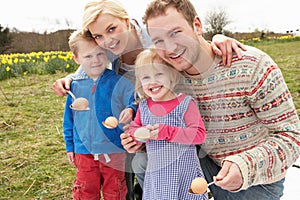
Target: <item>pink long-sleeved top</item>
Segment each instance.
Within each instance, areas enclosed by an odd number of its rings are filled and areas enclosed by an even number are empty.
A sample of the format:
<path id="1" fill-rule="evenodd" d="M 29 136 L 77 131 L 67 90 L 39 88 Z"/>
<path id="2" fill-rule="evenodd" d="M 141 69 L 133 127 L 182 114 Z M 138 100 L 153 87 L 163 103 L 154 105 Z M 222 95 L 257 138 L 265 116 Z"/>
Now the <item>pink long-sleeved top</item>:
<path id="1" fill-rule="evenodd" d="M 186 126 L 185 128 L 181 127 L 165 125 L 166 124 L 159 124 L 159 131 L 157 140 L 165 140 L 171 142 L 175 142 L 183 144 L 202 144 L 206 137 L 206 132 L 200 113 L 196 104 L 194 101 L 191 101 L 184 115 L 184 119 Z M 162 116 L 167 114 L 171 112 L 186 96 L 185 94 L 180 94 L 178 97 L 168 101 L 162 101 L 158 102 L 154 101 L 150 98 L 147 99 L 147 104 L 150 109 L 151 113 L 157 116 Z M 138 109 L 134 122 L 130 125 L 129 132 L 134 139 L 134 133 L 136 129 L 142 127 L 141 118 L 141 114 L 140 109 Z"/>

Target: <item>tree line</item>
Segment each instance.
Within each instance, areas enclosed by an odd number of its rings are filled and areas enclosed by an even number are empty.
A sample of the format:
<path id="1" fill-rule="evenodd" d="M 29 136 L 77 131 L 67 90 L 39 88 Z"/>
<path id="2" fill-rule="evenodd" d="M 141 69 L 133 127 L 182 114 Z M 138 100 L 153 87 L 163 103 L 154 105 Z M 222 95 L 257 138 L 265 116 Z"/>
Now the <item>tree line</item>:
<path id="1" fill-rule="evenodd" d="M 0 23 L 0 54 L 19 53 L 25 53 L 41 51 L 69 51 L 68 40 L 70 33 L 75 30 L 70 29 L 66 30 L 62 30 L 52 33 L 48 33 L 46 32 L 42 34 L 33 32 L 29 32 L 11 31 L 7 28 L 2 27 Z M 229 19 L 228 14 L 224 9 L 216 9 L 206 14 L 204 24 L 205 24 L 204 35 L 205 39 L 210 40 L 216 34 L 223 34 L 234 38 L 238 40 L 247 40 L 253 38 L 258 38 L 263 39 L 267 37 L 272 37 L 277 36 L 283 34 L 277 34 L 273 32 L 267 32 L 256 30 L 250 33 L 233 33 L 227 30 L 226 31 L 226 26 L 233 22 Z"/>

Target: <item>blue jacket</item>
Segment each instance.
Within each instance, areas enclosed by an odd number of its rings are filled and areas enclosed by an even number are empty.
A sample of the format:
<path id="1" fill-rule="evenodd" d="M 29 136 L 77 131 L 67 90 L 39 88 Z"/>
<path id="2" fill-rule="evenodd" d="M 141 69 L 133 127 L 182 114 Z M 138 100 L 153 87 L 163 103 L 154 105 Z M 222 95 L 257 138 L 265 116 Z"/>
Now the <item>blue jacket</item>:
<path id="1" fill-rule="evenodd" d="M 85 111 L 76 111 L 71 109 L 70 106 L 73 101 L 72 97 L 68 94 L 66 102 L 63 123 L 64 137 L 66 144 L 66 152 L 74 152 L 78 154 L 100 154 L 109 153 L 124 152 L 123 146 L 121 144 L 120 135 L 123 131 L 120 126 L 114 129 L 109 129 L 103 126 L 102 122 L 109 116 L 114 116 L 118 118 L 121 111 L 127 107 L 131 107 L 135 112 L 138 106 L 134 104 L 134 97 L 133 95 L 134 89 L 132 85 L 128 80 L 117 74 L 113 71 L 106 68 L 102 75 L 95 81 L 89 78 L 88 79 L 74 80 L 71 85 L 71 90 L 76 98 L 83 97 L 89 101 L 89 110 Z M 93 85 L 96 85 L 96 89 L 94 93 L 92 93 L 92 89 Z"/>

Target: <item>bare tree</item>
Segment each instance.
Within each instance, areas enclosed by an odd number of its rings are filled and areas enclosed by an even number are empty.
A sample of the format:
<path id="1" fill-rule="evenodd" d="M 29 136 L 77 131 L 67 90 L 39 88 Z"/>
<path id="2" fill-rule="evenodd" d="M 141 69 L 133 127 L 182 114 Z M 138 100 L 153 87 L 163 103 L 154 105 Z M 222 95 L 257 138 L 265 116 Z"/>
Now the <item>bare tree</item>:
<path id="1" fill-rule="evenodd" d="M 1 26 L 1 23 L 0 26 L 0 54 L 5 53 L 5 51 L 9 49 L 11 46 L 12 40 L 12 36 L 11 36 L 9 28 L 5 28 Z"/>
<path id="2" fill-rule="evenodd" d="M 72 25 L 72 21 L 67 18 L 63 19 L 65 20 L 65 25 L 67 25 L 67 27 L 69 30 Z"/>
<path id="3" fill-rule="evenodd" d="M 224 29 L 227 25 L 231 23 L 231 22 L 227 13 L 225 10 L 220 8 L 221 9 L 216 9 L 207 13 L 205 17 L 205 22 L 206 26 L 205 30 L 205 34 L 204 34 L 206 39 L 211 40 L 214 35 L 217 34 L 225 34 L 229 32 Z"/>

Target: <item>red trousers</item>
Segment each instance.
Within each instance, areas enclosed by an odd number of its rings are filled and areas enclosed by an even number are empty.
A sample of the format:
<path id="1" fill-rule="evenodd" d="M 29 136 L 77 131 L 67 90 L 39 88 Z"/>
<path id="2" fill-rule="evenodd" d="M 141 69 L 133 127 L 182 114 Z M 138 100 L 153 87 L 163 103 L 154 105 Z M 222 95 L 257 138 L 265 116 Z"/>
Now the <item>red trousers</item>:
<path id="1" fill-rule="evenodd" d="M 102 193 L 105 200 L 125 200 L 127 191 L 126 183 L 125 178 L 125 165 L 126 153 L 114 153 L 112 154 L 108 154 L 111 161 L 107 163 L 103 155 L 99 155 L 99 160 L 94 160 L 94 156 L 90 154 L 76 154 L 75 157 L 74 162 L 77 169 L 76 176 L 73 187 L 73 198 L 76 200 L 99 200 L 101 197 L 100 189 Z"/>

